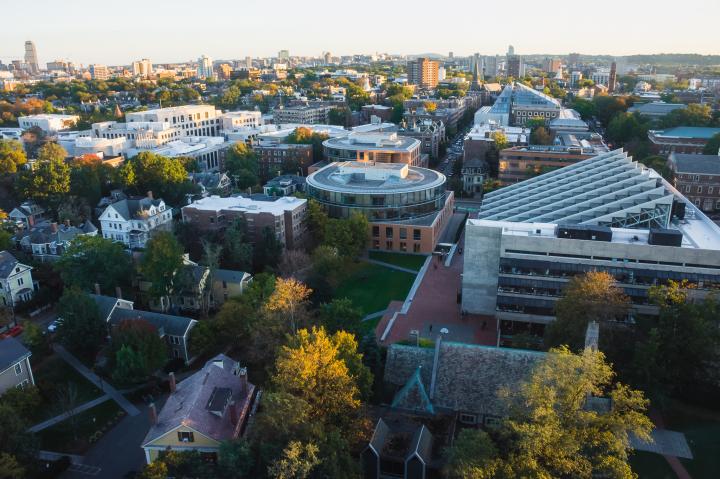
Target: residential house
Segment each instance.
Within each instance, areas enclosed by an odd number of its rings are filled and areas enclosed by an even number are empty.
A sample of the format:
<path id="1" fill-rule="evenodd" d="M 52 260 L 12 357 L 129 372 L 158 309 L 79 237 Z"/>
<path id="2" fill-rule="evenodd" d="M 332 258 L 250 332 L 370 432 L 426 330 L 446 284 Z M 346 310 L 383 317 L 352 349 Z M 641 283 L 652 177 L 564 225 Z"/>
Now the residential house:
<path id="1" fill-rule="evenodd" d="M 477 195 L 478 197 L 482 195 L 483 189 L 483 184 L 485 179 L 488 175 L 488 166 L 485 160 L 477 158 L 472 158 L 462 164 L 461 174 L 464 194 L 473 197 Z"/>
<path id="2" fill-rule="evenodd" d="M 246 272 L 222 269 L 217 269 L 213 274 L 212 295 L 211 297 L 213 306 L 219 307 L 229 298 L 241 295 L 253 280 L 252 275 Z"/>
<path id="3" fill-rule="evenodd" d="M 172 212 L 162 199 L 154 199 L 150 191 L 147 197 L 136 199 L 124 199 L 108 205 L 99 217 L 104 238 L 121 242 L 130 248 L 143 248 L 153 232 L 161 230 L 169 230 L 172 225 Z"/>
<path id="4" fill-rule="evenodd" d="M 77 226 L 71 225 L 69 221 L 60 225 L 55 222 L 43 221 L 31 227 L 27 230 L 23 230 L 15 236 L 16 241 L 20 246 L 23 251 L 30 253 L 37 259 L 41 261 L 50 261 L 58 259 L 67 248 L 72 240 L 79 236 L 96 236 L 98 230 L 89 220 Z"/>
<path id="5" fill-rule="evenodd" d="M 361 462 L 364 479 L 379 479 L 387 477 L 395 477 L 405 479 L 424 479 L 432 477 L 440 477 L 440 468 L 442 461 L 437 452 L 443 449 L 436 447 L 435 437 L 427 426 L 414 418 L 394 414 L 379 419 L 368 445 L 361 453 Z"/>
<path id="6" fill-rule="evenodd" d="M 32 276 L 32 267 L 21 263 L 11 254 L 6 251 L 0 251 L 0 294 L 3 306 L 12 306 L 20 302 L 28 301 L 32 298 L 35 288 Z"/>
<path id="7" fill-rule="evenodd" d="M 32 353 L 26 348 L 16 339 L 12 337 L 4 339 L 0 339 L 0 395 L 12 388 L 22 388 L 28 385 L 34 385 L 34 379 L 29 359 Z"/>
<path id="8" fill-rule="evenodd" d="M 246 368 L 242 368 L 239 363 L 224 355 L 220 354 L 207 362 L 202 369 L 175 385 L 173 375 L 170 380 L 170 394 L 163 408 L 157 414 L 154 403 L 150 407 L 151 427 L 142 443 L 147 463 L 154 462 L 162 451 L 199 451 L 205 460 L 213 462 L 217 459 L 219 449 L 222 442 L 238 438 L 243 432 L 248 415 L 254 399 L 255 386 L 248 381 Z"/>
<path id="9" fill-rule="evenodd" d="M 201 188 L 201 197 L 206 197 L 212 195 L 226 195 L 230 193 L 232 182 L 228 175 L 224 173 L 209 171 L 196 173 L 190 173 L 190 180 Z"/>
<path id="10" fill-rule="evenodd" d="M 130 320 L 145 320 L 156 328 L 159 335 L 168 346 L 169 357 L 173 359 L 181 359 L 187 364 L 191 359 L 188 342 L 190 330 L 197 324 L 196 320 L 186 317 L 134 309 L 134 303 L 128 300 L 95 294 L 92 297 L 98 307 L 101 319 L 107 323 L 111 336 L 113 329 L 123 321 Z"/>
<path id="11" fill-rule="evenodd" d="M 44 216 L 45 210 L 32 200 L 28 200 L 13 209 L 8 215 L 9 219 L 15 222 L 19 226 L 27 228 L 39 222 Z"/>
<path id="12" fill-rule="evenodd" d="M 270 180 L 264 185 L 263 190 L 264 194 L 270 197 L 290 196 L 297 192 L 304 192 L 306 182 L 305 177 L 294 175 L 280 175 Z"/>

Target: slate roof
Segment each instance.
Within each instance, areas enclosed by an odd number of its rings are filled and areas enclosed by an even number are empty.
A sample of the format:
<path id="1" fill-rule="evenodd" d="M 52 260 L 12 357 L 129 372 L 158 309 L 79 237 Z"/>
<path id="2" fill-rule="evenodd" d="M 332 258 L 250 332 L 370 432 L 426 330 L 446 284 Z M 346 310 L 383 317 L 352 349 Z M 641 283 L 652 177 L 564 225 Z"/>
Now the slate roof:
<path id="1" fill-rule="evenodd" d="M 179 426 L 186 426 L 216 441 L 230 440 L 234 437 L 236 428 L 232 423 L 227 412 L 221 417 L 213 413 L 207 408 L 216 389 L 229 389 L 232 394 L 232 400 L 236 402 L 238 410 L 242 410 L 251 400 L 255 386 L 249 383 L 246 391 L 242 390 L 241 380 L 238 374 L 240 364 L 225 355 L 220 354 L 206 363 L 202 369 L 177 384 L 175 393 L 170 394 L 164 406 L 158 415 L 158 422 L 150 428 L 142 444 L 145 445 L 156 440 Z"/>
<path id="2" fill-rule="evenodd" d="M 245 272 L 232 270 L 222 269 L 218 269 L 214 271 L 214 279 L 228 282 L 229 283 L 241 283 L 249 274 Z"/>
<path id="3" fill-rule="evenodd" d="M 670 160 L 673 164 L 673 168 L 676 172 L 680 173 L 720 175 L 720 155 L 704 155 L 671 153 Z"/>
<path id="4" fill-rule="evenodd" d="M 102 295 L 90 294 L 89 296 L 94 300 L 98 308 L 100 316 L 103 321 L 107 321 L 110 315 L 118 302 L 118 298 L 107 296 Z"/>
<path id="5" fill-rule="evenodd" d="M 12 337 L 8 337 L 8 338 L 0 340 L 0 372 L 4 371 L 20 361 L 30 356 L 31 355 L 30 351 L 26 348 L 16 339 Z"/>
<path id="6" fill-rule="evenodd" d="M 184 336 L 186 333 L 196 321 L 187 317 L 179 316 L 140 310 L 115 308 L 112 312 L 109 319 L 110 324 L 115 325 L 119 324 L 122 320 L 133 320 L 142 319 L 147 321 L 153 325 L 165 334 L 175 336 Z"/>
<path id="7" fill-rule="evenodd" d="M 146 197 L 139 199 L 124 199 L 110 205 L 114 208 L 123 219 L 127 221 L 140 218 L 138 215 L 138 211 L 149 209 L 152 206 L 158 207 L 163 201 L 160 199 L 151 199 Z"/>
<path id="8" fill-rule="evenodd" d="M 49 221 L 44 221 L 37 224 L 21 234 L 21 241 L 26 241 L 32 244 L 43 244 L 57 242 L 68 242 L 80 235 L 92 234 L 97 232 L 97 228 L 89 221 L 87 221 L 78 226 L 69 226 L 64 224 L 56 225 L 58 231 L 52 232 L 53 224 Z"/>
<path id="9" fill-rule="evenodd" d="M 497 400 L 497 392 L 502 386 L 512 387 L 528 377 L 534 365 L 546 356 L 541 352 L 458 343 L 443 341 L 440 348 L 434 392 L 430 389 L 435 349 L 393 344 L 388 349 L 384 378 L 386 382 L 399 387 L 404 385 L 421 365 L 420 375 L 423 385 L 436 409 L 457 410 L 479 414 L 504 415 L 504 410 Z"/>
<path id="10" fill-rule="evenodd" d="M 14 272 L 16 265 L 21 265 L 27 267 L 26 265 L 22 265 L 12 254 L 7 251 L 0 251 L 0 277 L 6 278 Z"/>

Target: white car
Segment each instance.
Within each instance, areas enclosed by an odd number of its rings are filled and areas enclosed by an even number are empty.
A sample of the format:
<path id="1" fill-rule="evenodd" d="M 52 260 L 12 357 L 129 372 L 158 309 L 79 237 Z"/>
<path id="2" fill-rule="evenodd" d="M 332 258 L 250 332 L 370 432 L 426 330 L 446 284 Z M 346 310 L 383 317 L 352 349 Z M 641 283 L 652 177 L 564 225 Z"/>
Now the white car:
<path id="1" fill-rule="evenodd" d="M 47 331 L 51 333 L 55 333 L 59 325 L 61 324 L 62 320 L 61 318 L 57 318 L 50 323 L 47 328 Z"/>

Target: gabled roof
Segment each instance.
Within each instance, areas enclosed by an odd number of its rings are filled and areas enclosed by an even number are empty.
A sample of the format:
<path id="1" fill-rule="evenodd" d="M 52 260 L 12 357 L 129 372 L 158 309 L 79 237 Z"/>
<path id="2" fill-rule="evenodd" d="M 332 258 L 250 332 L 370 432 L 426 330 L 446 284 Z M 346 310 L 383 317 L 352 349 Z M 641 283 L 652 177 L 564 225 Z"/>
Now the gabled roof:
<path id="1" fill-rule="evenodd" d="M 19 262 L 12 254 L 7 251 L 0 251 L 0 277 L 5 278 L 13 274 L 16 267 L 19 266 L 23 268 L 30 268 L 30 267 Z"/>
<path id="2" fill-rule="evenodd" d="M 404 387 L 394 396 L 392 403 L 392 407 L 424 413 L 434 414 L 434 408 L 423 384 L 421 376 L 421 365 L 419 365 L 412 376 L 408 380 Z"/>
<path id="3" fill-rule="evenodd" d="M 673 165 L 673 169 L 679 173 L 716 175 L 720 175 L 720 155 L 705 155 L 687 154 L 671 153 L 669 160 Z"/>
<path id="4" fill-rule="evenodd" d="M 140 198 L 142 199 L 123 199 L 108 206 L 108 208 L 112 207 L 124 220 L 129 221 L 133 219 L 144 219 L 137 214 L 141 211 L 147 210 L 152 206 L 158 207 L 165 202 L 161 199 Z"/>
<path id="5" fill-rule="evenodd" d="M 115 308 L 110 315 L 109 319 L 110 325 L 116 325 L 125 320 L 133 320 L 142 319 L 147 321 L 157 328 L 162 333 L 174 336 L 184 336 L 197 321 L 187 317 L 179 316 L 140 310 Z"/>
<path id="6" fill-rule="evenodd" d="M 143 447 L 181 426 L 186 426 L 215 441 L 233 440 L 236 429 L 226 411 L 222 416 L 208 409 L 214 394 L 219 390 L 224 394 L 230 391 L 230 401 L 235 401 L 239 410 L 245 409 L 252 397 L 255 385 L 248 383 L 248 387 L 243 391 L 241 380 L 239 363 L 224 355 L 220 354 L 206 363 L 202 369 L 177 384 L 176 391 L 169 396 L 164 406 L 158 415 L 158 422 L 150 428 L 143 442 Z"/>
<path id="7" fill-rule="evenodd" d="M 486 194 L 477 219 L 511 222 L 598 225 L 616 227 L 643 227 L 654 226 L 666 228 L 669 223 L 674 194 L 665 185 L 660 175 L 633 160 L 623 150 L 615 150 Z"/>
<path id="8" fill-rule="evenodd" d="M 110 319 L 110 316 L 120 300 L 118 298 L 107 296 L 102 295 L 90 294 L 89 296 L 94 300 L 98 308 L 101 319 L 106 322 Z"/>
<path id="9" fill-rule="evenodd" d="M 214 271 L 214 278 L 217 280 L 225 281 L 229 283 L 240 283 L 246 279 L 247 277 L 251 276 L 249 273 L 245 272 L 223 269 L 218 269 Z"/>
<path id="10" fill-rule="evenodd" d="M 425 425 L 422 425 L 415 433 L 411 442 L 406 461 L 415 455 L 419 456 L 426 465 L 432 460 L 432 452 L 433 436 Z"/>
<path id="11" fill-rule="evenodd" d="M 9 337 L 5 339 L 0 339 L 0 372 L 4 371 L 31 355 L 30 351 L 26 348 L 16 339 L 12 337 Z"/>

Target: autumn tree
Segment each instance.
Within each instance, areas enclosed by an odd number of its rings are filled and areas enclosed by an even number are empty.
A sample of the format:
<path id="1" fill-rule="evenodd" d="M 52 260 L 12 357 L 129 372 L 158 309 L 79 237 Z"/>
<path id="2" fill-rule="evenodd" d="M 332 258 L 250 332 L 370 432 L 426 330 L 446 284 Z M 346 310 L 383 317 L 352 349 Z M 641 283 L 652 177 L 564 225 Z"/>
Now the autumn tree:
<path id="1" fill-rule="evenodd" d="M 144 379 L 149 376 L 166 362 L 167 354 L 167 348 L 165 343 L 158 333 L 157 328 L 147 321 L 142 319 L 122 320 L 114 330 L 112 341 L 113 349 L 117 355 L 122 348 L 131 348 L 133 355 L 126 351 L 115 359 L 129 360 L 122 364 L 122 374 L 118 374 L 126 383 Z"/>
<path id="2" fill-rule="evenodd" d="M 617 320 L 624 320 L 630 308 L 630 301 L 623 291 L 616 286 L 614 278 L 606 272 L 591 271 L 585 274 L 573 277 L 565 288 L 563 296 L 555 305 L 556 320 L 548 325 L 545 332 L 545 341 L 548 346 L 567 345 L 573 350 L 577 350 L 583 347 L 586 329 L 589 322 L 594 321 L 601 324 Z"/>
<path id="3" fill-rule="evenodd" d="M 540 126 L 533 129 L 531 133 L 531 143 L 539 145 L 551 145 L 553 141 L 552 136 L 544 126 Z"/>
<path id="4" fill-rule="evenodd" d="M 297 332 L 298 321 L 303 315 L 303 310 L 309 297 L 313 291 L 300 281 L 293 278 L 285 278 L 277 277 L 275 284 L 275 290 L 269 298 L 266 307 L 268 311 L 288 316 L 290 323 L 290 328 L 293 333 Z"/>
<path id="5" fill-rule="evenodd" d="M 0 174 L 5 174 L 16 173 L 21 167 L 27 163 L 27 158 L 22 145 L 19 141 L 11 140 L 0 140 Z"/>
<path id="6" fill-rule="evenodd" d="M 268 469 L 268 476 L 277 479 L 303 479 L 307 478 L 312 470 L 318 465 L 320 461 L 317 456 L 318 452 L 318 447 L 314 444 L 310 443 L 306 444 L 296 441 L 291 441 L 282 453 L 282 456 L 272 463 Z"/>
<path id="7" fill-rule="evenodd" d="M 476 437 L 464 437 L 459 448 L 451 450 L 449 464 L 452 477 L 492 478 L 505 479 L 520 477 L 565 477 L 584 478 L 603 477 L 623 479 L 635 477 L 629 464 L 630 438 L 634 436 L 649 441 L 652 424 L 645 413 L 648 403 L 641 392 L 615 381 L 614 372 L 601 352 L 587 347 L 581 354 L 575 354 L 565 347 L 553 350 L 536 366 L 528 378 L 515 387 L 501 389 L 498 396 L 507 409 L 509 415 L 492 434 L 497 448 L 488 444 L 487 437 L 481 434 Z"/>
<path id="8" fill-rule="evenodd" d="M 445 475 L 451 479 L 493 479 L 498 469 L 492 462 L 497 458 L 497 447 L 486 431 L 478 429 L 462 429 L 453 443 L 445 452 L 446 462 L 444 469 Z"/>
<path id="9" fill-rule="evenodd" d="M 70 189 L 70 169 L 64 160 L 67 154 L 64 149 L 55 143 L 47 143 L 39 150 L 37 167 L 32 171 L 24 170 L 17 176 L 18 188 L 26 198 L 31 198 L 40 203 L 55 208 Z"/>

